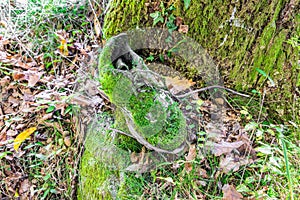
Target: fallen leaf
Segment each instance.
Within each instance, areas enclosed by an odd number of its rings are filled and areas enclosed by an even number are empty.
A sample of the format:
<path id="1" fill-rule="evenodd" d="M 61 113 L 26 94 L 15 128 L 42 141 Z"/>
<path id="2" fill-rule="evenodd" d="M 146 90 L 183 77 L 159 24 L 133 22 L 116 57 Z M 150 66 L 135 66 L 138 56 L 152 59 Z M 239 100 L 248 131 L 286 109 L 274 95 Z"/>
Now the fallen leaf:
<path id="1" fill-rule="evenodd" d="M 62 36 L 58 34 L 57 35 L 60 40 L 60 46 L 58 48 L 60 53 L 66 56 L 68 56 L 69 52 L 68 53 L 68 48 L 66 39 Z"/>
<path id="2" fill-rule="evenodd" d="M 208 178 L 207 171 L 206 170 L 199 167 L 197 167 L 196 170 L 197 174 L 201 177 L 204 178 Z"/>
<path id="3" fill-rule="evenodd" d="M 223 200 L 240 200 L 244 197 L 238 192 L 237 192 L 234 186 L 227 184 L 225 185 L 224 185 L 222 189 L 223 195 Z"/>
<path id="4" fill-rule="evenodd" d="M 28 179 L 23 180 L 20 184 L 19 193 L 23 196 L 25 196 L 25 193 L 29 191 L 30 187 L 30 183 Z"/>
<path id="5" fill-rule="evenodd" d="M 191 170 L 192 172 L 192 165 L 190 161 L 194 160 L 196 156 L 196 148 L 195 144 L 191 145 L 190 146 L 189 151 L 187 157 L 186 155 L 186 160 L 187 162 L 185 164 L 185 170 L 189 173 Z"/>
<path id="6" fill-rule="evenodd" d="M 53 112 L 45 114 L 43 116 L 39 121 L 39 123 L 40 123 L 44 121 L 52 118 L 53 114 Z"/>
<path id="7" fill-rule="evenodd" d="M 238 148 L 245 143 L 241 141 L 234 142 L 230 142 L 232 143 L 222 141 L 221 143 L 208 142 L 207 146 L 215 156 L 220 156 L 224 154 L 230 153 L 233 149 L 237 149 Z"/>
<path id="8" fill-rule="evenodd" d="M 215 98 L 214 100 L 217 104 L 222 105 L 224 104 L 224 99 L 222 98 Z"/>
<path id="9" fill-rule="evenodd" d="M 7 28 L 7 23 L 5 21 L 1 20 L 0 22 L 0 26 L 6 28 Z"/>
<path id="10" fill-rule="evenodd" d="M 99 21 L 95 16 L 94 21 L 94 28 L 96 36 L 97 37 L 99 37 L 101 33 L 101 26 Z"/>
<path id="11" fill-rule="evenodd" d="M 64 139 L 64 144 L 68 147 L 72 146 L 71 145 L 71 141 L 70 136 L 66 136 Z"/>
<path id="12" fill-rule="evenodd" d="M 22 142 L 28 138 L 31 134 L 35 132 L 37 128 L 36 127 L 32 127 L 30 128 L 29 128 L 22 132 L 15 138 L 14 143 L 14 148 L 17 152 L 18 150 L 18 149 Z"/>
<path id="13" fill-rule="evenodd" d="M 204 128 L 207 135 L 208 140 L 215 142 L 220 142 L 224 139 L 222 138 L 226 138 L 226 130 L 221 126 L 214 122 L 208 122 Z M 210 113 L 213 105 L 210 105 L 210 107 L 208 107 L 208 113 Z M 203 105 L 200 109 L 201 110 L 202 110 L 201 108 L 206 106 Z"/>
<path id="14" fill-rule="evenodd" d="M 225 156 L 226 157 L 221 157 L 219 166 L 222 171 L 226 174 L 230 172 L 230 171 L 234 172 L 239 170 L 239 167 L 245 165 L 250 164 L 254 162 L 254 160 L 249 158 L 244 158 L 234 157 L 236 156 L 232 153 Z"/>
<path id="15" fill-rule="evenodd" d="M 182 25 L 183 19 L 180 17 L 176 17 L 176 26 L 180 27 L 178 26 Z"/>
<path id="16" fill-rule="evenodd" d="M 26 63 L 21 62 L 23 61 L 18 61 L 14 64 L 16 67 L 20 67 L 24 69 L 29 69 L 32 67 Z M 12 62 L 13 60 L 10 62 L 13 64 Z"/>
<path id="17" fill-rule="evenodd" d="M 190 146 L 189 151 L 187 156 L 186 157 L 186 161 L 191 161 L 195 159 L 196 155 L 196 146 L 197 145 L 193 144 L 191 145 Z"/>
<path id="18" fill-rule="evenodd" d="M 178 94 L 178 93 L 183 91 L 189 88 L 195 84 L 196 83 L 191 81 L 193 80 L 181 79 L 177 76 L 175 77 L 166 77 L 166 84 L 168 88 L 171 92 L 173 94 Z"/>
<path id="19" fill-rule="evenodd" d="M 43 74 L 43 72 L 38 72 L 31 70 L 24 72 L 15 72 L 13 75 L 13 79 L 16 80 L 20 81 L 25 80 L 29 81 L 28 82 L 28 86 L 31 87 L 35 86 L 35 85 L 40 79 Z"/>
<path id="20" fill-rule="evenodd" d="M 132 152 L 131 156 L 130 154 L 130 159 L 132 163 L 137 163 L 139 159 L 139 157 L 136 152 Z"/>
<path id="21" fill-rule="evenodd" d="M 142 173 L 146 172 L 149 169 L 150 165 L 151 160 L 150 162 L 149 160 L 149 154 L 146 154 L 146 150 L 145 147 L 143 147 L 141 152 L 139 153 L 132 153 L 130 157 L 131 160 L 134 164 L 129 165 L 125 170 L 133 172 L 137 172 Z"/>
<path id="22" fill-rule="evenodd" d="M 13 73 L 13 79 L 16 80 L 23 80 L 25 76 L 25 74 L 24 73 L 20 73 L 16 72 L 17 73 Z"/>
<path id="23" fill-rule="evenodd" d="M 187 25 L 180 25 L 178 31 L 180 33 L 187 33 L 189 28 L 189 26 Z"/>
<path id="24" fill-rule="evenodd" d="M 31 87 L 35 86 L 36 84 L 40 79 L 43 73 L 39 72 L 41 73 L 37 72 L 31 72 L 29 75 L 28 82 L 28 86 Z"/>
<path id="25" fill-rule="evenodd" d="M 4 133 L 0 133 L 0 146 L 2 146 L 5 142 L 7 138 L 7 135 Z"/>

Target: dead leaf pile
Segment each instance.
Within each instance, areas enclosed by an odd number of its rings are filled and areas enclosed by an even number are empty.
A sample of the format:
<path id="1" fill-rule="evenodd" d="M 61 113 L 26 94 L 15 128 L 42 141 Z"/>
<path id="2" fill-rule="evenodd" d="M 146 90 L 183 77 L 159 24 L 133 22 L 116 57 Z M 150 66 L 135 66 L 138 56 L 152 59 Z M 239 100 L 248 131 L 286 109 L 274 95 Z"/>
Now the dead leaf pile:
<path id="1" fill-rule="evenodd" d="M 32 198 L 36 196 L 41 196 L 42 191 L 38 191 L 38 183 L 42 180 L 29 180 L 27 173 L 31 173 L 28 167 L 38 159 L 44 164 L 40 167 L 40 173 L 45 175 L 49 169 L 62 159 L 68 159 L 64 162 L 74 166 L 78 162 L 74 160 L 77 153 L 67 153 L 70 151 L 76 151 L 74 137 L 69 131 L 71 126 L 75 134 L 76 132 L 75 122 L 71 121 L 70 116 L 73 105 L 82 106 L 96 105 L 103 102 L 100 96 L 96 86 L 88 87 L 90 91 L 94 87 L 93 93 L 94 99 L 88 99 L 84 96 L 77 95 L 73 98 L 74 89 L 77 85 L 78 76 L 74 71 L 88 72 L 82 69 L 82 65 L 87 66 L 94 61 L 94 55 L 96 51 L 89 47 L 85 50 L 79 42 L 70 43 L 69 34 L 63 31 L 56 32 L 59 44 L 56 54 L 63 56 L 68 56 L 68 59 L 63 59 L 59 62 L 52 62 L 42 53 L 33 57 L 25 48 L 31 44 L 23 44 L 13 38 L 5 38 L 0 35 L 0 96 L 1 100 L 0 107 L 0 160 L 4 170 L 0 170 L 0 179 L 4 181 L 0 183 L 0 199 L 13 197 Z M 55 192 L 56 196 L 65 191 L 69 188 L 65 183 L 59 182 L 60 191 Z M 55 132 L 61 133 L 62 140 L 57 142 Z M 76 185 L 75 180 L 76 176 L 74 172 L 74 177 L 69 177 L 74 180 L 72 184 Z M 48 70 L 50 61 L 52 70 Z M 53 171 L 62 170 L 56 167 Z M 35 154 L 29 153 L 34 149 Z M 2 190 L 7 192 L 2 194 Z"/>

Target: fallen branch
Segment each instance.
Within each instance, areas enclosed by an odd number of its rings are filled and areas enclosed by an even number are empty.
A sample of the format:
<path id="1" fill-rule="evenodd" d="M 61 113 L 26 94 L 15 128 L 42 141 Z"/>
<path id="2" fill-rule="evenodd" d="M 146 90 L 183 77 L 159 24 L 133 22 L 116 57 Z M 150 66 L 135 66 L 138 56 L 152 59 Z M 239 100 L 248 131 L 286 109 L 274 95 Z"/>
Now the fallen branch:
<path id="1" fill-rule="evenodd" d="M 181 98 L 189 96 L 196 93 L 201 92 L 212 89 L 222 89 L 237 95 L 244 97 L 250 97 L 249 95 L 243 94 L 235 91 L 231 89 L 227 88 L 223 86 L 217 85 L 212 85 L 214 86 L 210 86 L 195 90 L 192 91 L 181 95 L 173 95 L 177 97 L 177 98 Z"/>

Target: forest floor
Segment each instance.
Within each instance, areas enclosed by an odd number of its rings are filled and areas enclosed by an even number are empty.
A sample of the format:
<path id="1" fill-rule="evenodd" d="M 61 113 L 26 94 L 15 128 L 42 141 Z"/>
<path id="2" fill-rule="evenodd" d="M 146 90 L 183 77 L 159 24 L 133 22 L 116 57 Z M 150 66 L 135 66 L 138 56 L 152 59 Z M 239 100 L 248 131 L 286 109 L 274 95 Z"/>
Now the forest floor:
<path id="1" fill-rule="evenodd" d="M 95 120 L 95 115 L 112 115 L 114 109 L 99 85 L 97 71 L 98 55 L 106 41 L 101 38 L 101 23 L 96 16 L 101 12 L 101 8 L 94 2 L 87 5 L 62 3 L 58 1 L 43 1 L 39 3 L 30 0 L 26 8 L 24 5 L 0 4 L 0 88 L 1 92 L 0 121 L 0 199 L 20 198 L 25 199 L 76 199 L 80 185 L 80 164 L 84 149 L 84 135 L 89 123 Z M 126 185 L 123 189 L 130 191 L 131 199 L 143 198 L 148 199 L 263 199 L 300 199 L 300 164 L 299 125 L 292 123 L 282 124 L 268 118 L 267 110 L 263 106 L 263 98 L 254 92 L 252 96 L 257 95 L 259 113 L 251 113 L 253 98 L 246 98 L 246 105 L 241 106 L 240 99 L 230 93 L 226 96 L 228 108 L 222 113 L 225 124 L 221 139 L 210 145 L 214 146 L 209 153 L 202 153 L 204 137 L 214 130 L 210 123 L 208 114 L 216 107 L 209 99 L 198 98 L 199 109 L 206 121 L 202 127 L 202 131 L 196 134 L 196 142 L 188 146 L 186 153 L 172 163 L 164 163 L 151 171 L 143 172 L 132 165 L 130 172 L 125 172 Z M 131 159 L 137 164 L 144 164 L 143 159 L 146 149 L 142 148 L 140 154 L 131 153 Z M 191 84 L 188 79 L 178 84 L 173 79 L 173 88 L 179 87 L 184 83 Z"/>

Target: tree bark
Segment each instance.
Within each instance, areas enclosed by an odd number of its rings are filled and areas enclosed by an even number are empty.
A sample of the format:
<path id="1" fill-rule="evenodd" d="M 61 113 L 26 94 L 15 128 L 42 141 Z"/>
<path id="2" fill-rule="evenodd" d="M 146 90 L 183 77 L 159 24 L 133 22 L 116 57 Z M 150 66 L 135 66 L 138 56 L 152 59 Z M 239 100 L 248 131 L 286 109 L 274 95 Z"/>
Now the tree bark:
<path id="1" fill-rule="evenodd" d="M 291 120 L 299 125 L 300 121 L 300 93 L 299 89 L 300 85 L 300 68 L 299 47 L 294 47 L 286 41 L 293 37 L 300 37 L 300 0 L 267 0 L 239 1 L 221 1 L 193 0 L 186 10 L 182 0 L 171 0 L 164 3 L 165 8 L 173 4 L 176 8 L 173 12 L 174 15 L 183 19 L 183 24 L 188 25 L 189 29 L 187 35 L 197 41 L 207 50 L 219 67 L 226 86 L 245 92 L 250 92 L 255 89 L 263 94 L 265 92 L 264 104 L 269 110 L 270 117 L 279 117 L 286 121 Z M 107 14 L 104 21 L 104 37 L 108 38 L 119 33 L 138 27 L 151 27 L 153 23 L 150 13 L 161 10 L 159 2 L 151 2 L 148 0 L 134 0 L 130 1 L 112 0 L 109 12 Z M 157 26 L 163 26 L 163 24 L 158 23 Z"/>

